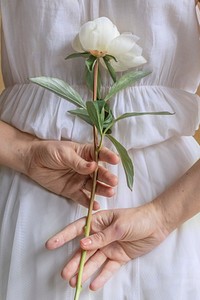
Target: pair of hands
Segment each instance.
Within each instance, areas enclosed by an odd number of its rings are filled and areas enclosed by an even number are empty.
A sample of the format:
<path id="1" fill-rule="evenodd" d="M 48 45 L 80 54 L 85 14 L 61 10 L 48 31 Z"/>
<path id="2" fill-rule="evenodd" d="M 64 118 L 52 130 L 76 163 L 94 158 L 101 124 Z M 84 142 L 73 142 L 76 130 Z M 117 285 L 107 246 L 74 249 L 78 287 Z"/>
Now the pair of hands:
<path id="1" fill-rule="evenodd" d="M 80 248 L 64 268 L 62 272 L 63 278 L 69 280 L 70 284 L 75 287 L 77 278 L 77 274 L 81 255 L 81 249 L 87 250 L 87 262 L 84 269 L 83 278 L 83 282 L 87 280 L 96 271 L 101 270 L 89 287 L 93 290 L 97 290 L 105 284 L 121 266 L 129 261 L 150 251 L 164 240 L 168 234 L 163 225 L 162 213 L 155 204 L 152 202 L 143 206 L 136 208 L 100 211 L 94 214 L 92 219 L 91 230 L 92 235 L 88 238 L 83 238 L 80 242 Z M 89 197 L 88 193 L 91 189 L 92 182 L 91 175 L 97 167 L 96 163 L 93 160 L 93 146 L 88 144 L 80 144 L 71 142 L 45 141 L 36 141 L 32 143 L 27 155 L 26 168 L 26 174 L 35 181 L 49 190 L 55 193 L 71 199 L 88 208 L 89 201 Z M 48 241 L 46 245 L 47 249 L 55 249 L 84 233 L 85 217 L 69 225 L 62 231 Z M 108 197 L 114 195 L 114 188 L 117 184 L 117 177 L 100 165 L 98 172 L 97 194 Z M 100 153 L 100 160 L 112 164 L 117 164 L 119 160 L 118 156 L 106 148 L 103 148 Z M 94 210 L 99 209 L 99 204 L 94 201 Z"/>

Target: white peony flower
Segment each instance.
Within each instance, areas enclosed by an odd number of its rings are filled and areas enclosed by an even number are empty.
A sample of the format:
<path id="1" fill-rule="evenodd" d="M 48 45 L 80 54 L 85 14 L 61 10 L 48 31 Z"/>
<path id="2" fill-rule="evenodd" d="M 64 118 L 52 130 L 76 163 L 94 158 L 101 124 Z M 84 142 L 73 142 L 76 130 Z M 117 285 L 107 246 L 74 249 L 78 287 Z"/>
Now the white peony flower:
<path id="1" fill-rule="evenodd" d="M 108 18 L 104 17 L 100 17 L 92 21 L 87 22 L 81 27 L 80 31 L 74 40 L 72 45 L 75 51 L 82 53 L 83 52 L 90 52 L 94 56 L 99 57 L 103 57 L 107 55 L 110 55 L 116 58 L 116 62 L 113 58 L 110 62 L 115 71 L 119 72 L 124 71 L 130 68 L 137 67 L 145 63 L 146 63 L 146 59 L 142 56 L 142 48 L 135 43 L 140 39 L 131 33 L 124 33 L 120 34 L 117 28 Z"/>

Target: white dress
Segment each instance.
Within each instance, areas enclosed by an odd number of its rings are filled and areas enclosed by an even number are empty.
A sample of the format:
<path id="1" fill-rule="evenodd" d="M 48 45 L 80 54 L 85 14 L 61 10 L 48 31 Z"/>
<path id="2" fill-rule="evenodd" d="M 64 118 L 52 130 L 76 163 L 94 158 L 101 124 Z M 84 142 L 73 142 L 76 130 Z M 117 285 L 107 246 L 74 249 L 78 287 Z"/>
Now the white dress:
<path id="1" fill-rule="evenodd" d="M 140 37 L 139 45 L 144 49 L 143 54 L 148 61 L 144 68 L 152 71 L 151 75 L 118 94 L 111 102 L 115 115 L 132 111 L 154 111 L 167 110 L 176 113 L 172 116 L 146 116 L 123 120 L 115 127 L 114 134 L 129 151 L 135 165 L 135 177 L 133 193 L 128 190 L 121 165 L 109 168 L 119 176 L 119 183 L 115 197 L 110 200 L 100 199 L 102 208 L 125 207 L 134 207 L 152 200 L 185 172 L 200 156 L 199 146 L 192 137 L 199 124 L 199 98 L 194 94 L 200 81 L 200 42 L 194 0 L 125 0 L 5 0 L 1 0 L 1 7 L 3 31 L 3 74 L 6 88 L 0 98 L 0 118 L 22 130 L 44 139 L 67 139 L 84 142 L 91 141 L 90 127 L 66 112 L 75 106 L 49 92 L 29 83 L 28 78 L 42 75 L 61 78 L 71 84 L 86 100 L 89 96 L 83 77 L 83 60 L 63 60 L 72 51 L 71 42 L 82 24 L 89 20 L 105 15 L 112 20 L 121 32 L 132 32 Z M 85 214 L 85 209 L 71 201 L 50 193 L 25 176 L 10 169 L 1 167 L 0 175 L 0 300 L 73 300 L 74 291 L 60 276 L 61 269 L 78 245 L 76 240 L 55 251 L 45 250 L 45 241 L 66 225 Z M 176 230 L 158 247 L 150 253 L 128 263 L 98 292 L 88 291 L 88 284 L 84 285 L 81 300 L 105 299 L 128 300 L 200 300 L 200 218 L 198 214 Z M 104 83 L 105 89 L 109 86 L 106 77 Z"/>

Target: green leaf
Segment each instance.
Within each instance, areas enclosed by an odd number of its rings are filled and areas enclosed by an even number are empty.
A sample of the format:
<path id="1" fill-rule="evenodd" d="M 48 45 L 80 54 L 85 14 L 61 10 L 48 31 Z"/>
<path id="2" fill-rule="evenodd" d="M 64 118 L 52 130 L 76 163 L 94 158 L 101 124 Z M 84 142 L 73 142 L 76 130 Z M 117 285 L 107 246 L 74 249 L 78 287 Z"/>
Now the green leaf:
<path id="1" fill-rule="evenodd" d="M 98 112 L 99 110 L 101 124 L 103 124 L 103 132 L 109 133 L 106 131 L 107 127 L 109 130 L 111 126 L 108 126 L 111 124 L 113 125 L 114 116 L 113 115 L 112 111 L 109 106 L 108 103 L 103 100 L 99 100 L 95 102 L 95 105 L 98 106 Z"/>
<path id="2" fill-rule="evenodd" d="M 77 53 L 73 53 L 69 55 L 64 59 L 68 60 L 66 59 L 76 58 L 80 57 L 87 58 L 91 55 L 90 54 L 89 52 L 85 52 L 79 53 L 81 52 L 75 52 Z"/>
<path id="3" fill-rule="evenodd" d="M 111 60 L 112 59 L 116 61 L 114 62 L 117 62 L 117 58 L 116 60 L 115 56 L 107 54 L 108 55 L 103 56 L 106 57 L 107 60 Z"/>
<path id="4" fill-rule="evenodd" d="M 105 129 L 109 126 L 109 128 L 110 128 L 109 124 L 110 125 L 114 126 L 113 125 L 113 123 L 114 117 L 112 113 L 109 113 L 106 117 L 104 121 L 104 127 Z"/>
<path id="5" fill-rule="evenodd" d="M 89 57 L 85 62 L 87 68 L 89 72 L 92 72 L 94 68 L 95 64 L 97 60 L 97 58 L 95 56 L 91 55 Z"/>
<path id="6" fill-rule="evenodd" d="M 101 116 L 100 117 L 101 111 L 100 113 L 99 108 L 97 102 L 98 101 L 87 101 L 86 104 L 87 111 L 90 119 L 93 125 L 96 126 L 97 129 L 100 134 L 102 134 L 102 128 L 103 126 Z"/>
<path id="7" fill-rule="evenodd" d="M 85 71 L 85 75 L 87 87 L 89 88 L 89 90 L 93 91 L 93 84 L 94 80 L 93 76 L 93 72 L 90 72 L 86 66 Z"/>
<path id="8" fill-rule="evenodd" d="M 91 125 L 93 125 L 88 114 L 87 110 L 83 108 L 79 108 L 75 110 L 70 110 L 69 112 L 70 114 L 78 116 L 80 118 L 86 122 Z"/>
<path id="9" fill-rule="evenodd" d="M 111 109 L 110 108 L 108 112 L 106 111 L 105 110 L 105 114 L 103 126 L 103 132 L 106 133 L 111 133 L 111 129 L 114 123 L 114 117 Z"/>
<path id="10" fill-rule="evenodd" d="M 104 100 L 106 101 L 112 97 L 116 94 L 123 89 L 127 88 L 128 86 L 132 85 L 137 81 L 146 76 L 150 74 L 152 72 L 144 71 L 132 71 L 128 73 L 127 73 L 124 75 L 117 81 L 115 83 L 111 88 L 109 92 L 105 98 Z"/>
<path id="11" fill-rule="evenodd" d="M 175 113 L 171 113 L 166 111 L 162 111 L 158 112 L 135 112 L 127 113 L 123 114 L 115 119 L 114 121 L 115 123 L 118 122 L 118 121 L 126 118 L 139 116 L 146 115 L 172 115 Z"/>
<path id="12" fill-rule="evenodd" d="M 127 182 L 127 186 L 128 186 L 131 191 L 133 186 L 134 169 L 132 161 L 128 154 L 127 150 L 112 136 L 110 134 L 106 134 L 106 135 L 113 144 L 117 150 L 120 156 L 125 173 Z"/>
<path id="13" fill-rule="evenodd" d="M 100 120 L 103 128 L 103 132 L 105 133 L 112 132 L 109 129 L 112 127 L 114 118 L 112 111 L 109 106 L 108 103 L 103 100 L 99 100 L 95 102 L 94 102 L 97 107 L 98 105 L 99 116 L 100 114 Z"/>
<path id="14" fill-rule="evenodd" d="M 100 113 L 104 107 L 106 110 L 108 107 L 107 103 L 103 100 L 101 99 L 100 99 L 94 103 L 97 103 L 94 105 L 97 105 L 99 110 Z"/>
<path id="15" fill-rule="evenodd" d="M 114 60 L 114 57 L 112 57 L 107 55 L 103 57 L 103 59 L 110 75 L 114 82 L 116 82 L 116 73 L 110 62 L 110 60 L 113 58 Z"/>
<path id="16" fill-rule="evenodd" d="M 30 78 L 30 81 L 53 92 L 64 99 L 68 100 L 70 102 L 79 107 L 85 108 L 85 104 L 82 99 L 80 95 L 67 83 L 61 80 L 56 78 L 46 77 L 38 77 L 34 78 Z"/>

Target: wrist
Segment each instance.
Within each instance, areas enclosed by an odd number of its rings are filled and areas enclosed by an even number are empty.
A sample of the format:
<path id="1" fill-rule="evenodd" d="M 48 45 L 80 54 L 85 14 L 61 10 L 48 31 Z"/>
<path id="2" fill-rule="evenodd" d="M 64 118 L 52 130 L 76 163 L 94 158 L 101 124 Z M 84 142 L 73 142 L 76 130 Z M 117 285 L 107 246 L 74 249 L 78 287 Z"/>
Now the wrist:
<path id="1" fill-rule="evenodd" d="M 164 227 L 169 234 L 183 223 L 188 220 L 195 215 L 200 212 L 200 187 L 199 183 L 200 173 L 200 159 L 181 177 L 171 186 L 154 200 L 152 202 L 156 210 L 158 211 Z"/>
<path id="2" fill-rule="evenodd" d="M 171 231 L 169 227 L 168 226 L 166 218 L 165 213 L 163 210 L 163 208 L 159 201 L 156 199 L 149 203 L 149 204 L 151 208 L 151 212 L 155 221 L 156 221 L 157 227 L 158 229 L 159 227 L 159 231 L 162 232 L 162 233 L 165 238 L 169 235 Z"/>
<path id="3" fill-rule="evenodd" d="M 157 216 L 158 222 L 162 231 L 166 237 L 172 232 L 174 228 L 172 228 L 169 224 L 168 220 L 166 216 L 166 212 L 162 205 L 158 199 L 154 199 L 156 200 L 152 201 L 152 204 L 154 208 L 156 216 Z"/>
<path id="4" fill-rule="evenodd" d="M 16 171 L 20 172 L 26 175 L 28 175 L 28 169 L 32 151 L 33 146 L 40 140 L 35 137 L 31 135 L 23 133 L 20 139 L 16 142 L 15 154 L 16 160 L 15 167 L 13 167 Z"/>
<path id="5" fill-rule="evenodd" d="M 0 144 L 0 165 L 6 166 L 19 172 L 26 174 L 26 167 L 30 150 L 31 146 L 35 140 L 39 140 L 38 139 L 31 135 L 23 132 L 1 121 L 0 122 L 0 137 L 1 135 Z"/>

